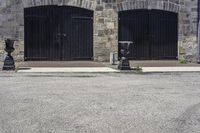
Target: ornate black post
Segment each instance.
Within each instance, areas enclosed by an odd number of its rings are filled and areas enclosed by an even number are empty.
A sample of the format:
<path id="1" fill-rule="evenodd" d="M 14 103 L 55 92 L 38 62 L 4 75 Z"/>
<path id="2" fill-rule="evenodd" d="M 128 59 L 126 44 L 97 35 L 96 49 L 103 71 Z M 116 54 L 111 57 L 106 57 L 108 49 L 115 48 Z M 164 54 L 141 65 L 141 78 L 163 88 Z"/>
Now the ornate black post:
<path id="1" fill-rule="evenodd" d="M 13 57 L 12 58 L 11 54 L 14 50 L 14 45 L 13 47 L 14 43 L 14 40 L 6 39 L 5 42 L 6 46 L 5 50 L 7 53 L 6 57 L 5 58 L 4 63 L 3 70 L 15 70 L 15 65 Z"/>
<path id="2" fill-rule="evenodd" d="M 123 70 L 131 70 L 130 64 L 128 58 L 127 60 L 127 56 L 130 52 L 129 51 L 130 44 L 134 44 L 133 43 L 132 41 L 119 41 L 120 47 L 121 47 L 120 51 L 122 56 L 120 60 L 120 62 L 118 68 L 118 69 Z"/>

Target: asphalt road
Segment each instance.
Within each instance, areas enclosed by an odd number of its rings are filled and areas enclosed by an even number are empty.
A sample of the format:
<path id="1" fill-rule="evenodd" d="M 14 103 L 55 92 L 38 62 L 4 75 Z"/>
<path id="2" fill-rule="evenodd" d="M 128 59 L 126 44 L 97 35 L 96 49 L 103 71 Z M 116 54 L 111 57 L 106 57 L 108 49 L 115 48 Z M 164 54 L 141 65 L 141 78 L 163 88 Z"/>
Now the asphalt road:
<path id="1" fill-rule="evenodd" d="M 0 133 L 200 133 L 200 73 L 170 74 L 148 74 L 144 75 L 134 74 L 47 74 L 43 75 L 35 74 L 24 74 L 0 73 Z"/>

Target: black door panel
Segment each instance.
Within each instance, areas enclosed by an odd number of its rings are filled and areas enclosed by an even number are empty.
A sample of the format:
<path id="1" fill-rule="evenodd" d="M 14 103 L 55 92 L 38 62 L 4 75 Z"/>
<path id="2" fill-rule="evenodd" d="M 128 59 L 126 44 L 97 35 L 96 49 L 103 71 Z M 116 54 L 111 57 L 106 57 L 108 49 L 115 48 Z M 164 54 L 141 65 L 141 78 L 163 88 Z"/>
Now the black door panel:
<path id="1" fill-rule="evenodd" d="M 119 12 L 119 40 L 122 41 L 120 40 L 126 41 L 126 40 L 135 42 L 135 47 L 131 46 L 130 48 L 130 52 L 129 59 L 136 59 L 140 60 L 151 59 L 176 59 L 177 55 L 177 38 L 178 30 L 177 23 L 178 18 L 176 13 L 158 10 L 131 10 L 129 11 L 125 11 Z M 119 47 L 119 53 L 120 51 L 120 45 Z"/>
<path id="2" fill-rule="evenodd" d="M 28 8 L 24 10 L 25 24 L 25 60 L 69 60 L 82 59 L 86 60 L 90 59 L 90 61 L 93 57 L 93 12 L 85 9 L 73 7 L 65 6 L 42 6 L 38 7 Z"/>

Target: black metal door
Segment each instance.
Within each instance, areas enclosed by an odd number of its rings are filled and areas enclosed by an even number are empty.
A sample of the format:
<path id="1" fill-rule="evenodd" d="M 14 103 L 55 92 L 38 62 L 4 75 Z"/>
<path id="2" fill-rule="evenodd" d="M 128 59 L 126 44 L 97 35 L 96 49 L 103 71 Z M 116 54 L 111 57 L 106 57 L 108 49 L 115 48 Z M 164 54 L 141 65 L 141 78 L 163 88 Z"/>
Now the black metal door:
<path id="1" fill-rule="evenodd" d="M 81 60 L 79 59 L 87 60 L 93 58 L 93 12 L 88 10 L 74 7 L 64 6 L 42 6 L 38 7 L 28 8 L 24 10 L 25 22 L 25 60 Z M 73 19 L 77 17 L 79 19 Z"/>
<path id="2" fill-rule="evenodd" d="M 129 10 L 131 11 L 127 11 L 119 12 L 119 40 L 123 40 L 134 41 L 135 45 L 130 47 L 130 53 L 129 58 L 132 59 L 144 60 L 147 59 L 176 59 L 177 57 L 177 37 L 178 39 L 177 22 L 178 18 L 176 13 L 158 10 Z M 119 45 L 119 49 L 120 51 L 120 47 Z"/>
<path id="3" fill-rule="evenodd" d="M 63 23 L 62 28 L 63 38 L 62 43 L 63 41 L 63 48 L 62 46 L 63 52 L 62 50 L 63 55 L 63 59 L 64 59 L 71 60 L 69 59 L 76 60 L 85 60 L 92 59 L 93 55 L 93 45 L 92 47 L 93 39 L 93 12 L 88 12 L 88 10 L 82 9 L 73 8 L 66 10 L 66 8 L 64 7 L 59 9 L 63 10 L 62 11 L 62 21 Z M 65 54 L 66 52 L 67 50 L 67 54 Z"/>

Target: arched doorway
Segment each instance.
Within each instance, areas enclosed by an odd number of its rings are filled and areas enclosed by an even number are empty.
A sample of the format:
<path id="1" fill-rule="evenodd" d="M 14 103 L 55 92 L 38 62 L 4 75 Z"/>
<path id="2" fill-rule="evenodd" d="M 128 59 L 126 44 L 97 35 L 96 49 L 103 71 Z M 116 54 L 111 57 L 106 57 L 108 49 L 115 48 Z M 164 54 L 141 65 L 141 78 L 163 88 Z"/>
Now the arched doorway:
<path id="1" fill-rule="evenodd" d="M 130 53 L 129 58 L 132 59 L 140 60 L 163 59 L 177 59 L 178 53 L 178 14 L 176 13 L 171 12 L 167 11 L 157 10 L 137 9 L 139 10 L 133 10 L 123 11 L 119 12 L 119 40 L 125 40 L 134 41 L 135 45 L 130 47 Z M 120 51 L 120 47 L 119 45 L 119 49 Z"/>
<path id="2" fill-rule="evenodd" d="M 81 8 L 68 6 L 37 6 L 39 7 L 24 8 L 25 34 L 25 60 L 56 60 L 60 61 L 73 60 L 89 60 L 93 59 L 93 11 Z"/>

